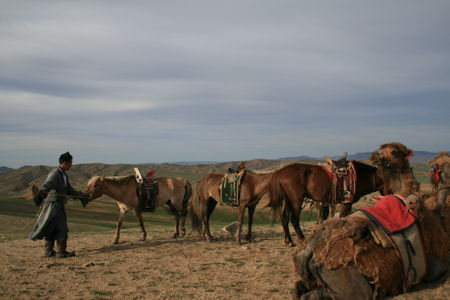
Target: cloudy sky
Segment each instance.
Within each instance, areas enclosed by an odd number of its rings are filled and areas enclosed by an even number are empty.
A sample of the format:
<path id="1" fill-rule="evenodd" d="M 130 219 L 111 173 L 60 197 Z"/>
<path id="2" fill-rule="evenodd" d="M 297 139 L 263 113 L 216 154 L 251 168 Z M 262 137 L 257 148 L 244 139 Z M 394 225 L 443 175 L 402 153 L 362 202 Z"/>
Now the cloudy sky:
<path id="1" fill-rule="evenodd" d="M 450 150 L 450 1 L 209 1 L 0 1 L 0 166 L 17 167 L 25 165 L 56 165 L 59 154 L 69 150 L 74 156 L 74 163 L 131 163 L 187 161 L 224 161 L 304 155 L 319 156 L 372 151 L 384 142 L 399 141 L 416 150 L 433 151 Z"/>

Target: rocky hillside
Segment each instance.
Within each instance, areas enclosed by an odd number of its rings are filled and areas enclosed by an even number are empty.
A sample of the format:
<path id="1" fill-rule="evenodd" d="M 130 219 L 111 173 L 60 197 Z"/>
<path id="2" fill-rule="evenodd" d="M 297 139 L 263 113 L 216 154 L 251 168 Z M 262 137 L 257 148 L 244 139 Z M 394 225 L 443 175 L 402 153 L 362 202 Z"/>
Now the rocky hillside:
<path id="1" fill-rule="evenodd" d="M 163 164 L 144 164 L 140 165 L 118 164 L 104 164 L 98 163 L 74 165 L 68 173 L 72 185 L 78 189 L 84 189 L 87 182 L 91 177 L 96 175 L 105 176 L 119 176 L 133 174 L 133 168 L 138 167 L 144 173 L 152 168 L 156 170 L 156 177 L 172 176 L 177 177 L 184 177 L 193 182 L 210 173 L 224 173 L 230 167 L 237 166 L 239 162 L 223 162 L 225 163 L 189 165 Z M 4 173 L 0 173 L 0 195 L 16 195 L 25 194 L 26 190 L 31 184 L 40 185 L 46 178 L 50 170 L 57 166 L 25 166 Z M 315 161 L 295 160 L 286 161 L 272 160 L 256 159 L 246 162 L 246 167 L 251 170 L 260 171 L 267 171 L 276 169 L 285 164 L 296 162 L 316 163 Z"/>

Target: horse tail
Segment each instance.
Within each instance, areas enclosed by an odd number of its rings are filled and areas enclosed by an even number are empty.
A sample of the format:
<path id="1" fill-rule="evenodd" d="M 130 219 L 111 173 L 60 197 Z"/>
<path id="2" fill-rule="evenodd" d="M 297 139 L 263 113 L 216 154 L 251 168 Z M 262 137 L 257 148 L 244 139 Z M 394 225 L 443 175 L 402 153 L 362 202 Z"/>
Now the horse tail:
<path id="1" fill-rule="evenodd" d="M 281 212 L 284 208 L 285 202 L 286 196 L 282 186 L 281 185 L 280 178 L 279 174 L 274 174 L 273 178 L 269 187 L 269 203 L 267 206 L 271 207 L 272 213 L 272 220 L 275 221 L 279 217 Z"/>
<path id="2" fill-rule="evenodd" d="M 182 217 L 186 217 L 187 213 L 188 215 L 189 203 L 190 198 L 191 200 L 192 192 L 192 187 L 189 181 L 185 179 L 184 184 L 184 189 L 185 191 L 182 202 L 182 211 L 181 213 Z"/>
<path id="3" fill-rule="evenodd" d="M 199 234 L 201 234 L 202 228 L 202 219 L 204 214 L 204 210 L 201 205 L 200 200 L 199 183 L 198 181 L 194 196 L 189 203 L 189 213 L 191 220 L 192 227 L 192 231 L 196 231 Z"/>

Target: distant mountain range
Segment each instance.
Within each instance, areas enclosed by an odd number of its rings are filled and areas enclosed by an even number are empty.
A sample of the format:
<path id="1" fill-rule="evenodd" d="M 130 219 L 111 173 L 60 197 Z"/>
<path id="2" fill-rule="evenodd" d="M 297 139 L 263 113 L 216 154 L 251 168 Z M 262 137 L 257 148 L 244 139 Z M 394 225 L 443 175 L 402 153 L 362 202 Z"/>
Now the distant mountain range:
<path id="1" fill-rule="evenodd" d="M 414 151 L 414 153 L 411 159 L 409 160 L 412 162 L 427 162 L 431 160 L 439 154 L 435 152 L 421 151 Z M 347 159 L 352 160 L 368 160 L 370 156 L 371 152 L 360 152 L 362 153 L 349 154 L 347 155 Z M 315 157 L 303 156 L 300 156 L 296 157 L 290 157 L 280 158 L 280 160 L 301 159 L 319 160 L 323 160 L 323 157 Z M 338 155 L 336 156 L 332 156 L 333 159 L 337 159 L 341 157 L 342 156 Z"/>
<path id="2" fill-rule="evenodd" d="M 134 167 L 138 167 L 142 172 L 155 168 L 157 177 L 171 176 L 176 177 L 184 177 L 194 183 L 206 174 L 213 173 L 225 173 L 229 167 L 237 166 L 238 161 L 231 162 L 183 162 L 143 164 L 105 164 L 101 163 L 79 164 L 74 165 L 69 172 L 69 177 L 73 186 L 80 190 L 84 190 L 86 183 L 91 177 L 96 175 L 105 176 L 118 176 L 132 174 Z M 16 195 L 20 194 L 24 195 L 27 188 L 32 184 L 40 186 L 47 176 L 49 171 L 56 166 L 24 166 L 17 169 L 5 167 L 0 167 L 0 196 L 5 195 Z M 246 169 L 257 171 L 272 171 L 293 163 L 302 163 L 315 164 L 324 160 L 322 157 L 296 156 L 298 157 L 286 157 L 275 160 L 261 159 L 256 159 L 245 161 Z M 428 179 L 428 169 L 427 162 L 437 156 L 438 153 L 422 151 L 416 151 L 411 160 L 415 165 L 414 168 L 416 173 L 425 183 Z M 366 160 L 370 157 L 370 152 L 365 152 L 348 155 L 348 159 L 357 160 Z M 338 159 L 341 155 L 333 157 Z"/>
<path id="3" fill-rule="evenodd" d="M 182 166 L 203 165 L 209 165 L 227 163 L 223 161 L 179 161 L 177 162 L 173 162 L 155 163 L 151 162 L 143 163 L 137 163 L 137 165 L 178 165 Z M 410 160 L 413 162 L 428 162 L 439 154 L 437 152 L 419 151 L 415 151 L 413 156 Z M 324 157 L 315 157 L 307 156 L 301 155 L 303 156 L 282 157 L 273 161 L 289 161 L 293 160 L 320 161 L 324 160 Z M 359 152 L 361 153 L 348 154 L 347 158 L 350 160 L 367 160 L 370 156 L 370 152 Z M 0 173 L 9 172 L 15 169 L 3 166 L 0 166 Z M 333 159 L 337 159 L 341 157 L 340 155 L 335 155 L 337 156 L 332 156 Z M 128 165 L 126 164 L 116 164 L 119 165 Z"/>
<path id="4" fill-rule="evenodd" d="M 0 166 L 0 173 L 8 172 L 9 171 L 13 170 L 13 169 L 8 167 L 2 166 Z"/>

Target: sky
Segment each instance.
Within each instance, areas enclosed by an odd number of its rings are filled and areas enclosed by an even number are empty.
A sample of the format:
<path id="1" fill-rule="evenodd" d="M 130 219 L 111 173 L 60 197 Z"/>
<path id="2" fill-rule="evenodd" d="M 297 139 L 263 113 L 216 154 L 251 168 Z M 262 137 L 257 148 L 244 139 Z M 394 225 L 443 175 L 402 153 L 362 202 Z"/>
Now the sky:
<path id="1" fill-rule="evenodd" d="M 372 151 L 385 142 L 399 141 L 415 151 L 450 151 L 450 1 L 385 0 L 377 1 L 234 1 L 10 1 L 0 0 L 0 165 L 15 168 L 26 165 L 56 165 L 60 153 L 71 151 L 75 163 L 135 163 L 191 161 L 236 161 L 260 158 L 271 159 L 300 155 L 319 156 Z"/>

